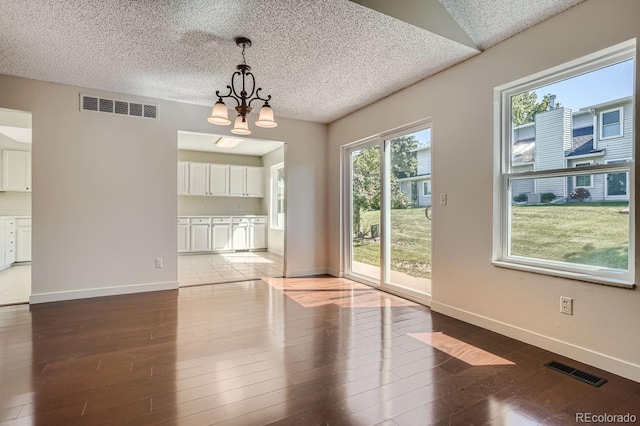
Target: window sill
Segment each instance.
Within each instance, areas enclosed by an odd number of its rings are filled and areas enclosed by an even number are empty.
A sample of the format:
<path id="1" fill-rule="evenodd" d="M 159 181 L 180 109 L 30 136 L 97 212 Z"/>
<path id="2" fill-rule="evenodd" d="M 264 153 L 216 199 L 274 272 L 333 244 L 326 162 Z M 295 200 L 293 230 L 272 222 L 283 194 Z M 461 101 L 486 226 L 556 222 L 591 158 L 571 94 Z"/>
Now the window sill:
<path id="1" fill-rule="evenodd" d="M 527 265 L 510 261 L 500 260 L 493 260 L 492 264 L 498 267 L 535 273 L 569 279 L 598 284 L 618 287 L 628 289 L 635 289 L 635 282 L 622 278 L 618 279 L 611 277 L 604 277 L 600 275 L 562 270 L 547 268 L 540 266 Z"/>

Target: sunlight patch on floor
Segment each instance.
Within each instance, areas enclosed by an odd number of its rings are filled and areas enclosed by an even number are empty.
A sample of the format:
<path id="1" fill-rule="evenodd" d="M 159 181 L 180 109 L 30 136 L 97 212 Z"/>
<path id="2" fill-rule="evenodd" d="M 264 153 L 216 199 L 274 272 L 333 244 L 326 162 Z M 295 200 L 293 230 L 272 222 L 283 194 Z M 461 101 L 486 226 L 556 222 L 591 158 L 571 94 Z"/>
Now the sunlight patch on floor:
<path id="1" fill-rule="evenodd" d="M 449 336 L 441 332 L 435 332 L 431 333 L 408 333 L 409 336 L 425 343 L 445 353 L 471 365 L 476 366 L 503 365 L 514 365 L 514 363 L 491 353 L 459 340 Z"/>

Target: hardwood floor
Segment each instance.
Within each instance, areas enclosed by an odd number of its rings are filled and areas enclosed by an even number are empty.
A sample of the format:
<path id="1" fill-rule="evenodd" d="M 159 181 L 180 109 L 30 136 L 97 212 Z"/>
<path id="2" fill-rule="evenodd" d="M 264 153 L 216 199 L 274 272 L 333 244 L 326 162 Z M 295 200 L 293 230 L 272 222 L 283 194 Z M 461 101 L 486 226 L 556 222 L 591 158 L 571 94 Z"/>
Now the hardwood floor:
<path id="1" fill-rule="evenodd" d="M 575 424 L 576 412 L 640 415 L 640 384 L 436 313 L 427 308 L 344 279 L 320 278 L 312 279 L 284 279 L 183 288 L 179 290 L 26 306 L 0 307 L 0 423 L 9 425 L 52 424 L 75 425 L 121 424 L 248 425 L 276 424 L 385 425 Z M 561 361 L 606 378 L 609 382 L 597 388 L 542 366 L 549 360 Z"/>

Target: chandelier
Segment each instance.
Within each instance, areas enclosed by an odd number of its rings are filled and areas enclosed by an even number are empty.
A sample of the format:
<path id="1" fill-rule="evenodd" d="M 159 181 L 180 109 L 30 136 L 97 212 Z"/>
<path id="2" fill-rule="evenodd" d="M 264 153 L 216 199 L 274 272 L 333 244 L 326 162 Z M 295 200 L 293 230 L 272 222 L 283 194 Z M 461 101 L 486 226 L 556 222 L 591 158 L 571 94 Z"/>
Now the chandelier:
<path id="1" fill-rule="evenodd" d="M 228 117 L 227 105 L 223 102 L 223 98 L 232 98 L 236 103 L 235 109 L 237 114 L 231 133 L 242 135 L 248 135 L 252 132 L 248 129 L 247 116 L 252 110 L 251 105 L 256 100 L 265 102 L 260 110 L 259 117 L 255 124 L 260 127 L 271 128 L 278 126 L 274 119 L 274 113 L 268 102 L 271 98 L 270 94 L 264 99 L 260 94 L 261 88 L 256 88 L 256 82 L 250 66 L 246 64 L 245 53 L 246 48 L 251 46 L 251 40 L 244 37 L 239 37 L 234 40 L 238 46 L 242 48 L 242 63 L 236 66 L 237 71 L 232 74 L 231 81 L 231 85 L 227 86 L 228 92 L 226 95 L 220 94 L 220 90 L 216 91 L 216 95 L 218 99 L 213 108 L 212 113 L 208 120 L 210 123 L 218 125 L 229 125 L 231 122 Z"/>

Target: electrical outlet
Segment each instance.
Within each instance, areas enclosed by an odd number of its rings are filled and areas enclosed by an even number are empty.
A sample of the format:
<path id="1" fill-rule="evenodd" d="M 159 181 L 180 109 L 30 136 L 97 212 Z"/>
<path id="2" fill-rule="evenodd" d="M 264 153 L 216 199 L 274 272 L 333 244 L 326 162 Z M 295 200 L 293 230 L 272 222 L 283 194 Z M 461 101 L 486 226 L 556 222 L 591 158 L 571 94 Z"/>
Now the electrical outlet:
<path id="1" fill-rule="evenodd" d="M 572 315 L 573 307 L 573 299 L 568 297 L 562 297 L 561 295 L 560 300 L 560 312 L 564 314 L 571 315 Z"/>
<path id="2" fill-rule="evenodd" d="M 440 196 L 440 206 L 446 206 L 447 204 L 447 193 L 441 193 Z"/>
<path id="3" fill-rule="evenodd" d="M 155 258 L 155 267 L 158 268 L 163 268 L 163 258 Z"/>

